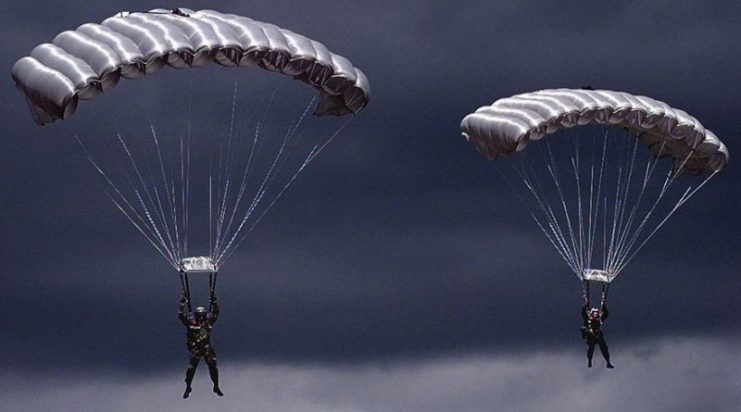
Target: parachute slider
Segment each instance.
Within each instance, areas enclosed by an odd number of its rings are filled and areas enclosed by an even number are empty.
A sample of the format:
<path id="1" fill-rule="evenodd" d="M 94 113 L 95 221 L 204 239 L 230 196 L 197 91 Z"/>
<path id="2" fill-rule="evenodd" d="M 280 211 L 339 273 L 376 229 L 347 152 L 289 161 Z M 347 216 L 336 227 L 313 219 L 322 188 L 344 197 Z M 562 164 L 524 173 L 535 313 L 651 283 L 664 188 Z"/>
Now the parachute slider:
<path id="1" fill-rule="evenodd" d="M 605 270 L 595 269 L 584 269 L 584 270 L 581 276 L 581 279 L 586 282 L 596 282 L 605 284 L 609 284 L 613 278 L 615 276 L 609 272 Z"/>
<path id="2" fill-rule="evenodd" d="M 211 257 L 202 257 L 190 257 L 182 259 L 180 263 L 181 271 L 185 273 L 217 273 L 217 268 Z"/>

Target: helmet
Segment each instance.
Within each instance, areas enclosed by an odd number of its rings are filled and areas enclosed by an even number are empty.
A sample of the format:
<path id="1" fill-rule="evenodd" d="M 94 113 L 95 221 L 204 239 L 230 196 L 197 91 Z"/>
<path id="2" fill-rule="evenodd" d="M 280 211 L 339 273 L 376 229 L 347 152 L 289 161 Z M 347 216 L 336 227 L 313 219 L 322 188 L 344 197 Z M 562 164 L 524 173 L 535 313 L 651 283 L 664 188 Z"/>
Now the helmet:
<path id="1" fill-rule="evenodd" d="M 591 310 L 590 308 L 589 314 L 590 316 L 594 316 L 598 315 L 600 311 L 596 308 L 592 308 Z"/>
<path id="2" fill-rule="evenodd" d="M 201 319 L 205 318 L 206 314 L 206 310 L 204 307 L 200 306 L 196 308 L 194 312 L 195 316 L 197 319 Z"/>

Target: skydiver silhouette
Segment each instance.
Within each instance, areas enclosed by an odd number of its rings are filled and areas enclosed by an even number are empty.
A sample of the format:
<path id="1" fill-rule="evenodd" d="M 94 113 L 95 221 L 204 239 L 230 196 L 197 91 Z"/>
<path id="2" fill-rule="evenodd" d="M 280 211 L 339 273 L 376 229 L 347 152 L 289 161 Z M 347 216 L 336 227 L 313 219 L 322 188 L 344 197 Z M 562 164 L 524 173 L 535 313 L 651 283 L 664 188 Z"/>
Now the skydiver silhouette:
<path id="1" fill-rule="evenodd" d="M 610 363 L 610 356 L 607 344 L 602 329 L 602 325 L 608 317 L 609 313 L 606 303 L 602 302 L 601 309 L 593 308 L 588 310 L 589 303 L 585 298 L 585 302 L 581 310 L 581 314 L 583 319 L 583 323 L 580 329 L 582 337 L 588 346 L 587 354 L 588 362 L 588 367 L 592 368 L 592 361 L 595 345 L 598 345 L 603 357 L 607 363 L 606 367 L 611 369 L 615 367 Z"/>
<path id="2" fill-rule="evenodd" d="M 203 307 L 197 307 L 192 313 L 186 308 L 188 299 L 185 289 L 183 288 L 179 302 L 179 317 L 181 321 L 187 329 L 187 339 L 186 344 L 189 354 L 189 365 L 186 371 L 185 381 L 186 385 L 186 389 L 183 395 L 184 399 L 189 397 L 191 390 L 191 385 L 200 359 L 204 358 L 208 366 L 210 377 L 213 383 L 213 392 L 219 396 L 223 396 L 223 392 L 219 389 L 219 381 L 216 355 L 210 341 L 210 334 L 217 319 L 219 314 L 219 307 L 213 288 L 211 291 L 209 301 L 209 309 L 207 310 Z"/>

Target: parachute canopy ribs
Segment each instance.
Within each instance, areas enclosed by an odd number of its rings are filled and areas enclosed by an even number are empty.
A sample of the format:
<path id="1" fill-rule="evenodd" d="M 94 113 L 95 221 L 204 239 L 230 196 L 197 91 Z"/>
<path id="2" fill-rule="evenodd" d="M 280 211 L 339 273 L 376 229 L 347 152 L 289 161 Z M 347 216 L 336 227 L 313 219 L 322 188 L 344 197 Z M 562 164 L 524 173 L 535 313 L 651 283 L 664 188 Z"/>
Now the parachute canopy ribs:
<path id="1" fill-rule="evenodd" d="M 699 121 L 682 110 L 671 107 L 665 103 L 645 96 L 635 96 L 628 93 L 604 90 L 558 89 L 548 89 L 514 96 L 498 100 L 491 105 L 482 107 L 462 120 L 461 127 L 463 136 L 477 147 L 484 156 L 491 159 L 523 150 L 530 143 L 562 129 L 591 124 L 607 124 L 625 128 L 633 134 L 656 155 L 674 158 L 677 166 L 684 162 L 684 169 L 691 172 L 720 171 L 728 161 L 728 149 L 711 131 L 705 129 Z"/>
<path id="2" fill-rule="evenodd" d="M 176 68 L 202 67 L 212 62 L 225 66 L 242 67 L 257 67 L 291 76 L 313 86 L 319 93 L 319 101 L 315 110 L 316 115 L 340 115 L 359 112 L 369 100 L 369 83 L 364 73 L 353 65 L 349 60 L 328 50 L 323 44 L 293 32 L 268 23 L 259 22 L 246 17 L 209 10 L 155 9 L 148 12 L 121 12 L 99 24 L 91 23 L 83 24 L 75 30 L 62 32 L 49 43 L 42 44 L 33 49 L 30 55 L 17 61 L 12 70 L 12 76 L 18 88 L 27 99 L 35 121 L 40 125 L 68 118 L 75 112 L 79 100 L 89 100 L 113 88 L 120 78 L 135 79 L 157 72 L 166 65 Z"/>
<path id="3" fill-rule="evenodd" d="M 462 134 L 489 160 L 505 158 L 524 193 L 519 199 L 543 233 L 572 271 L 583 281 L 611 282 L 676 211 L 728 163 L 727 147 L 696 119 L 683 111 L 651 98 L 617 91 L 572 89 L 549 89 L 503 98 L 466 116 L 461 123 Z M 560 137 L 547 137 L 557 132 Z M 507 175 L 499 170 L 508 182 Z"/>

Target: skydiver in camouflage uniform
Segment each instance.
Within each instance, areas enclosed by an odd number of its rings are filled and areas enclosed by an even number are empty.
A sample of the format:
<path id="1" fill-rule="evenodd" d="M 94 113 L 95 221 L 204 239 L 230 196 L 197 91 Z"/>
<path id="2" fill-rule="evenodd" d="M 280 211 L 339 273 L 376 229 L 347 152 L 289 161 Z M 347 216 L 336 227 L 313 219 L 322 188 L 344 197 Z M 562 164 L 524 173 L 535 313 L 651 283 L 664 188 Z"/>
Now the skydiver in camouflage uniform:
<path id="1" fill-rule="evenodd" d="M 588 310 L 588 304 L 586 301 L 581 310 L 581 314 L 583 319 L 583 323 L 581 327 L 581 334 L 588 346 L 587 356 L 588 360 L 588 367 L 592 368 L 592 361 L 595 345 L 599 346 L 602 355 L 607 363 L 606 368 L 614 368 L 610 361 L 610 355 L 604 335 L 601 328 L 603 323 L 607 318 L 609 314 L 606 304 L 603 304 L 601 309 L 593 308 Z"/>
<path id="2" fill-rule="evenodd" d="M 220 396 L 224 396 L 218 385 L 218 372 L 216 355 L 210 341 L 210 334 L 217 319 L 219 314 L 219 306 L 215 295 L 212 290 L 209 301 L 210 305 L 208 311 L 203 307 L 198 306 L 192 314 L 187 309 L 187 299 L 185 291 L 183 289 L 179 303 L 179 317 L 181 321 L 187 328 L 187 346 L 190 357 L 185 379 L 186 389 L 182 398 L 188 398 L 191 391 L 191 384 L 201 357 L 204 358 L 208 366 L 211 379 L 213 383 L 213 392 Z"/>

